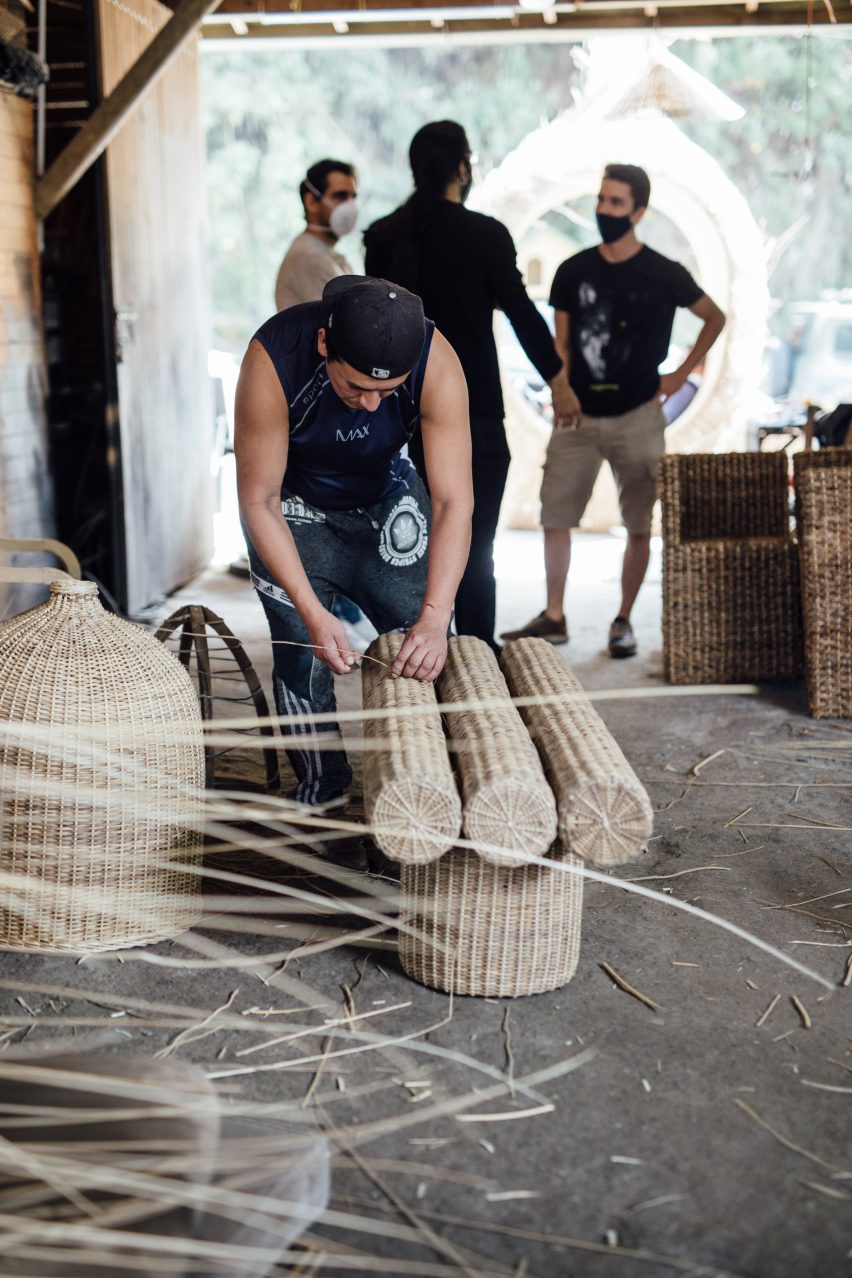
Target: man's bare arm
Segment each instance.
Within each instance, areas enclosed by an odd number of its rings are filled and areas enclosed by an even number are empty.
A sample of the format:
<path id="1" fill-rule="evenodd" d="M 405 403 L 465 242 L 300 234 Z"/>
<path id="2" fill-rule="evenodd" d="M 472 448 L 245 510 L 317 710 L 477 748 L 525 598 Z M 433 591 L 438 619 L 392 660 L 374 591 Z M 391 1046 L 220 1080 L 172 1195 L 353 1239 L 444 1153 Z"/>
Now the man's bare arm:
<path id="1" fill-rule="evenodd" d="M 557 353 L 563 361 L 563 372 L 567 387 L 567 394 L 562 402 L 562 412 L 556 412 L 556 399 L 554 399 L 554 425 L 556 429 L 576 429 L 580 424 L 581 407 L 578 399 L 570 384 L 570 314 L 563 310 L 555 309 L 555 335 L 554 342 Z"/>
<path id="2" fill-rule="evenodd" d="M 446 637 L 458 585 L 468 560 L 473 502 L 471 470 L 471 449 L 467 389 L 459 360 L 449 344 L 437 330 L 433 337 L 421 397 L 421 425 L 425 462 L 432 503 L 432 521 L 426 590 L 420 617 L 409 631 L 394 664 L 393 673 L 424 680 L 434 680 L 443 668 L 447 650 Z"/>
<path id="3" fill-rule="evenodd" d="M 705 357 L 721 333 L 726 323 L 726 315 L 707 294 L 703 294 L 689 309 L 704 322 L 695 342 L 677 369 L 670 373 L 661 376 L 659 389 L 655 398 L 661 403 L 683 386 L 689 374 Z"/>
<path id="4" fill-rule="evenodd" d="M 322 606 L 309 581 L 291 533 L 281 511 L 281 486 L 286 468 L 289 436 L 289 420 L 286 399 L 271 360 L 259 342 L 252 341 L 243 362 L 237 387 L 235 410 L 235 446 L 238 488 L 241 516 L 253 545 L 278 584 L 283 588 L 307 627 L 318 657 L 336 673 L 347 673 L 352 667 L 353 661 L 345 633 L 338 620 Z"/>

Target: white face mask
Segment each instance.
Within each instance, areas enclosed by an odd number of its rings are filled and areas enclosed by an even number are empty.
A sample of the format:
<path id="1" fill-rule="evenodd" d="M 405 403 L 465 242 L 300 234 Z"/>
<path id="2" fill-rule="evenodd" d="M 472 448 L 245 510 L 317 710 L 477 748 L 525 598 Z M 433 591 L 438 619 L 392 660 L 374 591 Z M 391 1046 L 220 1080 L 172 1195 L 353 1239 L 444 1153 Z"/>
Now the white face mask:
<path id="1" fill-rule="evenodd" d="M 357 227 L 360 211 L 357 196 L 335 205 L 330 214 L 329 221 L 329 226 L 332 232 L 337 238 L 341 238 L 352 232 Z"/>
<path id="2" fill-rule="evenodd" d="M 329 228 L 337 238 L 341 238 L 353 231 L 357 226 L 359 214 L 359 207 L 356 195 L 340 203 L 329 201 L 306 177 L 305 184 L 314 196 L 323 203 L 330 207 Z"/>

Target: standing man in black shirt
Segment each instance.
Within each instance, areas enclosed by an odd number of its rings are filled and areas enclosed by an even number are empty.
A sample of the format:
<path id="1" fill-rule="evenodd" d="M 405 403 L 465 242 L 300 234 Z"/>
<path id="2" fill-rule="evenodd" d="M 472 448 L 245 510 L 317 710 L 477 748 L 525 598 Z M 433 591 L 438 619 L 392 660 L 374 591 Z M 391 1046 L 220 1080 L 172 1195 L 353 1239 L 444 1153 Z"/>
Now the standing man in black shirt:
<path id="1" fill-rule="evenodd" d="M 478 636 L 494 648 L 495 594 L 493 543 L 510 460 L 493 326 L 494 308 L 503 309 L 529 359 L 550 386 L 556 421 L 566 423 L 574 399 L 546 323 L 526 293 L 511 235 L 501 222 L 463 207 L 471 186 L 471 150 L 463 127 L 449 120 L 427 124 L 414 135 L 409 153 L 415 189 L 409 200 L 392 214 L 374 223 L 365 234 L 365 271 L 400 284 L 422 298 L 426 315 L 433 320 L 459 357 L 468 387 L 473 455 L 474 508 L 470 556 L 455 599 L 456 632 Z M 417 436 L 410 445 L 411 456 L 422 475 L 422 453 Z"/>
<path id="2" fill-rule="evenodd" d="M 603 460 L 608 460 L 615 476 L 627 541 L 623 564 L 621 605 L 609 631 L 608 651 L 612 657 L 629 657 L 637 651 L 629 616 L 647 569 L 658 462 L 665 448 L 663 403 L 684 385 L 689 373 L 702 361 L 724 327 L 725 315 L 684 268 L 639 242 L 634 231 L 649 203 L 650 181 L 642 168 L 612 163 L 606 167 L 597 201 L 596 218 L 603 243 L 570 257 L 557 270 L 549 297 L 556 314 L 556 345 L 566 364 L 573 395 L 571 419 L 563 429 L 557 421 L 548 449 L 541 494 L 547 582 L 547 607 L 522 629 L 501 635 L 505 639 L 536 635 L 556 644 L 568 642 L 563 597 L 570 563 L 571 529 L 578 526 Z M 704 322 L 696 341 L 676 370 L 660 377 L 658 369 L 668 352 L 675 309 L 686 306 Z"/>

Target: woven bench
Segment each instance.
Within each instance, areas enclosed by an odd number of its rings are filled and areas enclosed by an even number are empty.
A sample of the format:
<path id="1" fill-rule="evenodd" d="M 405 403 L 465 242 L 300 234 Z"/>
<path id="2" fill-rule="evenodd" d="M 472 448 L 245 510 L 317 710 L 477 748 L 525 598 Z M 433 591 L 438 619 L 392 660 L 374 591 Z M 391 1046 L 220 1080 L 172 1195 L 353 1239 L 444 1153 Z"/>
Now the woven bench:
<path id="1" fill-rule="evenodd" d="M 387 854 L 400 861 L 403 914 L 398 950 L 404 971 L 422 983 L 455 993 L 499 997 L 539 993 L 568 983 L 575 972 L 579 955 L 583 887 L 580 857 L 599 865 L 615 865 L 642 850 L 652 830 L 651 804 L 631 768 L 563 660 L 543 640 L 519 640 L 504 650 L 505 680 L 489 647 L 469 636 L 450 640 L 449 657 L 438 686 L 447 742 L 432 689 L 409 680 L 393 680 L 374 661 L 390 664 L 402 637 L 382 636 L 368 650 L 363 675 L 364 709 L 384 708 L 388 716 L 365 723 L 364 799 L 372 837 Z M 442 827 L 434 814 L 452 808 L 449 784 L 457 782 L 463 800 L 458 808 L 464 839 Z M 438 777 L 442 802 L 409 798 Z M 386 802 L 385 795 L 404 795 L 414 819 L 407 829 L 401 802 Z M 517 711 L 510 698 L 542 699 Z"/>

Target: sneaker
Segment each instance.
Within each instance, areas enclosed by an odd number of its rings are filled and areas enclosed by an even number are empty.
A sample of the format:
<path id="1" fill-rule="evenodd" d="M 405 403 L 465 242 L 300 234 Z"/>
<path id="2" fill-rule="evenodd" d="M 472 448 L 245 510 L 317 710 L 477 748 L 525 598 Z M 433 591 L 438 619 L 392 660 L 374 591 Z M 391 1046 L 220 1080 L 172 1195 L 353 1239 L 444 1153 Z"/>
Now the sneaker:
<path id="1" fill-rule="evenodd" d="M 617 616 L 609 628 L 608 648 L 610 656 L 614 658 L 626 658 L 636 654 L 637 646 L 635 638 L 630 622 L 622 616 Z"/>
<path id="2" fill-rule="evenodd" d="M 523 638 L 542 638 L 555 645 L 568 643 L 568 633 L 566 621 L 564 616 L 556 622 L 543 611 L 524 626 L 518 629 L 501 633 L 500 638 L 507 642 Z"/>

